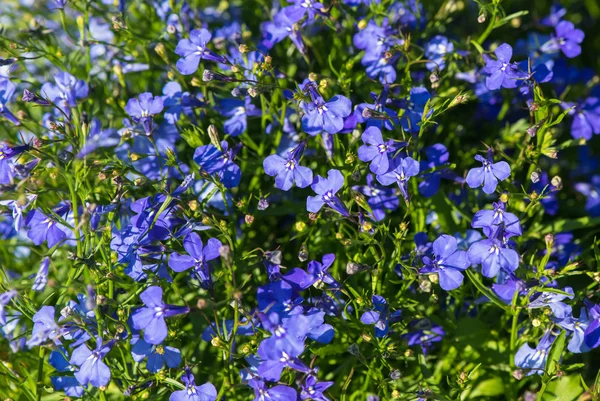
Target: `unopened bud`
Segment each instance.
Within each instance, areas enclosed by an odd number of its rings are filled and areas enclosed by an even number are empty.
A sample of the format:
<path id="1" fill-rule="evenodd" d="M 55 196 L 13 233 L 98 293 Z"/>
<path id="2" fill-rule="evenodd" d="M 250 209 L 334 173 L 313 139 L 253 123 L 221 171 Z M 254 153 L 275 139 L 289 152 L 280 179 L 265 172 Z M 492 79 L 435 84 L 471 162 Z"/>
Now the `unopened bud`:
<path id="1" fill-rule="evenodd" d="M 251 225 L 254 221 L 254 216 L 249 214 L 248 213 L 245 217 L 245 220 L 246 224 Z"/>
<path id="2" fill-rule="evenodd" d="M 429 79 L 432 85 L 436 83 L 440 80 L 439 75 L 435 72 L 434 72 L 430 74 Z"/>
<path id="3" fill-rule="evenodd" d="M 512 372 L 512 376 L 517 380 L 519 381 L 520 380 L 524 377 L 523 371 L 520 369 L 519 369 Z"/>
<path id="4" fill-rule="evenodd" d="M 210 124 L 208 128 L 208 133 L 211 143 L 220 150 L 221 149 L 221 145 L 218 131 L 214 124 Z"/>
<path id="5" fill-rule="evenodd" d="M 535 171 L 533 171 L 530 176 L 530 179 L 533 184 L 534 182 L 534 184 L 539 182 L 541 177 L 540 176 L 539 172 Z"/>
<path id="6" fill-rule="evenodd" d="M 259 199 L 257 208 L 259 211 L 263 211 L 265 210 L 269 207 L 269 203 L 266 198 L 261 198 L 262 199 Z"/>
<path id="7" fill-rule="evenodd" d="M 534 318 L 532 321 L 532 325 L 535 327 L 539 327 L 541 325 L 541 321 L 537 318 Z"/>
<path id="8" fill-rule="evenodd" d="M 316 82 L 318 78 L 318 75 L 315 73 L 311 72 L 310 74 L 309 72 L 308 79 L 312 82 Z"/>
<path id="9" fill-rule="evenodd" d="M 300 232 L 304 231 L 306 227 L 306 223 L 302 221 L 298 221 L 295 223 L 295 227 L 296 231 Z"/>
<path id="10" fill-rule="evenodd" d="M 165 45 L 162 43 L 158 43 L 155 47 L 154 49 L 157 54 L 161 59 L 167 63 L 168 63 L 168 56 L 167 54 Z"/>
<path id="11" fill-rule="evenodd" d="M 509 195 L 506 193 L 502 193 L 500 197 L 500 201 L 503 203 L 507 203 L 509 199 Z"/>
<path id="12" fill-rule="evenodd" d="M 361 30 L 365 29 L 367 26 L 367 22 L 366 20 L 362 20 L 360 21 L 359 21 L 358 25 L 358 29 Z"/>
<path id="13" fill-rule="evenodd" d="M 556 190 L 560 190 L 563 188 L 563 184 L 562 180 L 560 176 L 554 176 L 551 180 L 551 185 L 553 185 L 554 186 Z"/>
<path id="14" fill-rule="evenodd" d="M 486 21 L 486 17 L 483 13 L 479 15 L 477 21 L 481 24 L 485 22 Z"/>
<path id="15" fill-rule="evenodd" d="M 298 259 L 302 262 L 306 262 L 304 261 L 308 260 L 308 250 L 306 244 L 302 244 L 298 254 Z"/>
<path id="16" fill-rule="evenodd" d="M 553 234 L 549 233 L 544 237 L 547 248 L 551 248 L 553 246 L 555 238 Z"/>

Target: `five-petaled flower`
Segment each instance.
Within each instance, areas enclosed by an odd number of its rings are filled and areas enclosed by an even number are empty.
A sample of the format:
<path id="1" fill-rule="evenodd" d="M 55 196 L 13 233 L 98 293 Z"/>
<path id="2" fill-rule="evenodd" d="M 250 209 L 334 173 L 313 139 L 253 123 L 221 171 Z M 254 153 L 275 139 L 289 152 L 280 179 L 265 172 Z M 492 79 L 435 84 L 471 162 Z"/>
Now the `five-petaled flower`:
<path id="1" fill-rule="evenodd" d="M 309 212 L 316 213 L 325 205 L 326 205 L 344 216 L 349 216 L 350 214 L 343 202 L 338 198 L 336 194 L 344 185 L 344 178 L 342 174 L 339 170 L 332 169 L 329 170 L 327 179 L 319 175 L 318 174 L 311 188 L 316 192 L 317 196 L 308 196 L 307 201 L 307 209 Z"/>

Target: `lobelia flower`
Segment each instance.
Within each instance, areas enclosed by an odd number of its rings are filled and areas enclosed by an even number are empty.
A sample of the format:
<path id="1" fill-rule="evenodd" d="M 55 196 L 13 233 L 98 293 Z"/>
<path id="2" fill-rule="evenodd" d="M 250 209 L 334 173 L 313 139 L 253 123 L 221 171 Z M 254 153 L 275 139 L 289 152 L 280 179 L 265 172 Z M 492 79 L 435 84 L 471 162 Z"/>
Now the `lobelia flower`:
<path id="1" fill-rule="evenodd" d="M 410 157 L 397 157 L 392 160 L 390 170 L 386 173 L 381 175 L 377 175 L 377 180 L 383 185 L 388 186 L 397 183 L 403 196 L 406 201 L 409 201 L 409 197 L 407 183 L 410 178 L 415 176 L 420 172 L 420 167 L 418 162 Z"/>
<path id="2" fill-rule="evenodd" d="M 457 241 L 455 237 L 444 234 L 437 238 L 433 243 L 433 258 L 424 255 L 423 259 L 424 267 L 420 269 L 419 273 L 423 274 L 438 273 L 439 279 L 440 287 L 447 291 L 453 290 L 461 286 L 464 279 L 462 272 L 470 266 L 468 255 L 466 251 L 457 250 Z"/>
<path id="3" fill-rule="evenodd" d="M 48 281 L 48 270 L 50 262 L 50 257 L 44 257 L 35 278 L 33 286 L 32 285 L 32 290 L 37 291 L 43 291 Z"/>
<path id="4" fill-rule="evenodd" d="M 0 185 L 10 185 L 14 177 L 14 167 L 12 164 L 11 159 L 21 154 L 26 151 L 30 150 L 30 145 L 15 146 L 11 147 L 6 143 L 2 142 L 0 145 Z"/>
<path id="5" fill-rule="evenodd" d="M 375 336 L 378 338 L 383 338 L 388 334 L 390 325 L 400 320 L 401 316 L 401 310 L 390 312 L 386 299 L 379 295 L 373 295 L 372 298 L 374 309 L 363 313 L 360 319 L 363 324 L 374 325 L 375 327 Z"/>
<path id="6" fill-rule="evenodd" d="M 367 197 L 367 205 L 371 208 L 372 216 L 376 221 L 380 221 L 384 219 L 386 214 L 386 210 L 395 211 L 399 206 L 399 199 L 396 194 L 396 190 L 378 185 L 375 181 L 373 174 L 367 174 L 367 185 L 363 186 L 354 186 L 352 189 L 359 192 Z"/>
<path id="7" fill-rule="evenodd" d="M 344 186 L 344 178 L 342 174 L 339 170 L 332 169 L 328 171 L 328 177 L 326 178 L 319 176 L 318 174 L 311 188 L 316 192 L 317 196 L 307 196 L 307 210 L 310 212 L 315 213 L 319 212 L 323 205 L 326 205 L 344 216 L 349 216 L 350 214 L 343 202 L 335 194 Z"/>
<path id="8" fill-rule="evenodd" d="M 294 5 L 304 10 L 304 12 L 307 16 L 307 20 L 310 21 L 314 20 L 316 14 L 325 15 L 325 14 L 322 10 L 325 8 L 323 4 L 314 0 L 288 0 L 296 4 Z"/>
<path id="9" fill-rule="evenodd" d="M 0 76 L 0 116 L 2 116 L 16 125 L 20 125 L 20 122 L 17 118 L 6 106 L 10 101 L 14 93 L 15 89 L 15 85 L 6 78 Z"/>
<path id="10" fill-rule="evenodd" d="M 596 97 L 589 97 L 581 103 L 564 102 L 560 103 L 563 110 L 569 110 L 568 114 L 574 117 L 571 126 L 571 134 L 573 138 L 578 139 L 583 138 L 587 140 L 590 140 L 594 134 L 600 134 L 600 99 Z"/>
<path id="11" fill-rule="evenodd" d="M 0 326 L 3 326 L 7 324 L 7 322 L 5 308 L 11 300 L 17 293 L 15 290 L 11 290 L 0 294 Z"/>
<path id="12" fill-rule="evenodd" d="M 578 319 L 574 318 L 572 314 L 570 314 L 561 319 L 559 318 L 553 318 L 552 320 L 561 327 L 570 332 L 572 332 L 572 336 L 568 344 L 567 349 L 574 353 L 581 353 L 590 351 L 591 348 L 585 343 L 585 333 L 589 323 L 588 315 L 585 308 L 581 307 L 580 316 Z"/>
<path id="13" fill-rule="evenodd" d="M 559 4 L 553 4 L 550 8 L 550 14 L 540 20 L 540 24 L 550 27 L 555 27 L 567 13 L 567 11 L 564 7 Z"/>
<path id="14" fill-rule="evenodd" d="M 188 116 L 193 121 L 195 121 L 195 115 L 193 111 L 194 108 L 202 107 L 204 103 L 199 100 L 200 95 L 196 97 L 187 92 L 183 92 L 180 84 L 176 82 L 172 81 L 166 84 L 163 88 L 163 102 L 166 109 L 164 113 L 165 120 L 170 124 L 176 124 L 180 119 L 182 114 Z"/>
<path id="15" fill-rule="evenodd" d="M 262 114 L 261 110 L 251 103 L 252 98 L 250 96 L 246 96 L 244 100 L 236 99 L 223 99 L 220 103 L 220 111 L 222 115 L 229 118 L 229 119 L 224 122 L 224 131 L 225 133 L 234 137 L 241 135 L 247 128 L 247 117 L 256 117 Z"/>
<path id="16" fill-rule="evenodd" d="M 358 123 L 366 123 L 366 127 L 376 127 L 382 129 L 393 130 L 395 126 L 399 125 L 400 121 L 397 115 L 397 112 L 387 107 L 388 99 L 389 85 L 385 85 L 380 95 L 378 95 L 373 92 L 370 94 L 375 103 L 361 103 L 356 106 L 353 115 Z"/>
<path id="17" fill-rule="evenodd" d="M 426 356 L 433 346 L 435 342 L 441 342 L 446 333 L 445 330 L 440 326 L 426 319 L 413 320 L 409 325 L 410 332 L 401 336 L 407 340 L 407 345 L 410 346 L 419 345 Z"/>
<path id="18" fill-rule="evenodd" d="M 72 376 L 52 376 L 51 380 L 55 390 L 63 390 L 68 397 L 82 397 L 85 391 L 76 378 Z M 59 372 L 72 372 L 77 369 L 69 363 L 67 350 L 61 346 L 59 350 L 55 350 L 51 352 L 48 362 L 53 367 Z"/>
<path id="19" fill-rule="evenodd" d="M 141 123 L 145 131 L 146 135 L 150 135 L 153 130 L 153 116 L 162 112 L 164 106 L 163 99 L 159 96 L 154 96 L 149 92 L 144 92 L 137 97 L 139 98 L 132 98 L 128 100 L 125 110 L 135 123 Z"/>
<path id="20" fill-rule="evenodd" d="M 162 288 L 155 286 L 151 286 L 139 295 L 145 306 L 137 309 L 132 316 L 133 327 L 137 330 L 144 330 L 144 339 L 147 343 L 155 345 L 161 344 L 167 336 L 168 332 L 168 328 L 165 322 L 165 318 L 190 312 L 188 306 L 178 306 L 167 304 L 162 301 Z"/>
<path id="21" fill-rule="evenodd" d="M 286 191 L 290 189 L 294 183 L 300 188 L 304 188 L 313 183 L 313 173 L 310 168 L 299 165 L 306 143 L 305 141 L 286 153 L 286 159 L 276 154 L 268 156 L 263 162 L 263 167 L 267 175 L 276 177 L 275 182 L 276 187 L 282 190 Z"/>
<path id="22" fill-rule="evenodd" d="M 207 46 L 212 37 L 211 33 L 205 29 L 195 29 L 190 32 L 189 39 L 181 39 L 178 43 L 174 53 L 182 57 L 178 60 L 176 65 L 179 72 L 184 75 L 190 75 L 197 71 L 199 64 L 201 60 L 213 61 L 213 62 L 226 64 L 228 62 L 226 58 L 213 52 L 213 51 L 207 48 Z"/>
<path id="23" fill-rule="evenodd" d="M 303 400 L 326 401 L 330 400 L 323 394 L 326 390 L 335 384 L 335 383 L 331 381 L 323 382 L 318 382 L 316 377 L 310 374 L 309 374 L 302 385 L 300 394 L 300 398 Z"/>
<path id="24" fill-rule="evenodd" d="M 258 368 L 258 376 L 268 381 L 275 382 L 280 381 L 282 373 L 285 368 L 289 368 L 297 372 L 306 373 L 310 372 L 310 368 L 307 366 L 296 356 L 288 354 L 286 351 L 279 348 L 267 347 L 263 347 L 259 346 L 258 355 L 262 361 Z"/>
<path id="25" fill-rule="evenodd" d="M 335 134 L 341 131 L 344 127 L 344 118 L 349 116 L 352 111 L 352 104 L 349 99 L 341 95 L 335 95 L 329 102 L 325 102 L 316 90 L 313 85 L 309 85 L 308 89 L 312 97 L 313 101 L 307 105 L 304 116 L 302 118 L 302 129 L 312 137 L 324 131 L 329 134 Z"/>
<path id="26" fill-rule="evenodd" d="M 55 84 L 47 82 L 42 86 L 41 91 L 42 96 L 57 105 L 68 113 L 68 109 L 72 107 L 76 107 L 78 99 L 82 99 L 88 96 L 89 89 L 87 84 L 84 80 L 79 80 L 72 75 L 66 72 L 60 72 L 55 77 Z"/>
<path id="27" fill-rule="evenodd" d="M 579 192 L 587 198 L 585 206 L 585 210 L 593 217 L 600 216 L 600 175 L 593 175 L 591 178 L 589 183 L 576 183 L 574 186 L 575 190 Z"/>
<path id="28" fill-rule="evenodd" d="M 261 30 L 263 33 L 263 38 L 261 42 L 267 49 L 271 49 L 276 44 L 289 37 L 300 53 L 305 54 L 306 51 L 299 28 L 299 23 L 305 15 L 306 10 L 303 7 L 289 6 L 282 9 L 273 17 L 273 21 L 263 23 Z"/>
<path id="29" fill-rule="evenodd" d="M 426 67 L 429 71 L 433 71 L 437 69 L 442 70 L 445 68 L 445 59 L 448 54 L 452 54 L 454 51 L 454 45 L 447 37 L 440 35 L 435 35 L 425 46 L 425 58 L 431 61 L 426 63 Z"/>
<path id="30" fill-rule="evenodd" d="M 586 303 L 588 307 L 588 325 L 584 332 L 584 340 L 586 345 L 590 348 L 597 348 L 600 344 L 600 305 L 591 304 L 588 300 Z"/>
<path id="31" fill-rule="evenodd" d="M 485 277 L 495 277 L 501 268 L 509 274 L 516 270 L 519 264 L 519 256 L 517 252 L 505 246 L 498 239 L 485 239 L 472 244 L 469 248 L 468 253 L 469 261 L 474 264 L 482 264 L 482 272 Z"/>
<path id="32" fill-rule="evenodd" d="M 390 155 L 397 151 L 400 147 L 405 146 L 405 143 L 396 143 L 395 141 L 391 140 L 384 141 L 380 129 L 374 126 L 373 126 L 366 129 L 361 136 L 364 145 L 360 146 L 358 150 L 358 159 L 364 162 L 371 162 L 370 167 L 370 171 L 377 175 L 384 174 L 388 172 L 390 164 Z"/>
<path id="33" fill-rule="evenodd" d="M 331 267 L 335 260 L 335 254 L 325 254 L 322 259 L 322 263 L 315 260 L 310 261 L 307 267 L 307 271 L 313 278 L 313 284 L 318 283 L 323 283 L 327 284 L 330 288 L 339 288 L 340 285 L 327 270 Z"/>
<path id="34" fill-rule="evenodd" d="M 59 325 L 55 322 L 55 308 L 51 306 L 42 306 L 34 315 L 32 320 L 34 324 L 31 335 L 31 337 L 27 342 L 27 346 L 30 348 L 41 344 L 49 339 L 54 342 L 58 342 L 60 337 L 63 333 L 63 331 Z"/>
<path id="35" fill-rule="evenodd" d="M 559 21 L 555 27 L 555 33 L 552 38 L 541 46 L 540 50 L 545 53 L 555 53 L 560 50 L 567 58 L 573 58 L 581 54 L 581 48 L 580 44 L 585 37 L 584 31 L 576 29 L 573 23 L 569 21 Z"/>
<path id="36" fill-rule="evenodd" d="M 502 229 L 507 236 L 518 236 L 522 235 L 522 228 L 518 217 L 512 213 L 506 211 L 506 204 L 502 202 L 494 202 L 493 204 L 494 210 L 481 210 L 476 213 L 473 218 L 472 223 L 472 228 L 482 228 L 485 235 L 490 238 L 496 237 L 498 230 Z"/>
<path id="37" fill-rule="evenodd" d="M 487 159 L 480 155 L 476 155 L 475 159 L 483 164 L 483 166 L 469 170 L 466 179 L 466 181 L 470 188 L 479 188 L 483 185 L 483 192 L 487 194 L 491 194 L 495 191 L 499 181 L 507 179 L 510 175 L 511 171 L 510 167 L 507 162 L 501 161 L 494 164 L 492 149 L 488 150 Z"/>
<path id="38" fill-rule="evenodd" d="M 66 238 L 66 233 L 58 227 L 58 223 L 51 218 L 47 216 L 38 209 L 34 209 L 29 214 L 26 221 L 26 225 L 29 229 L 27 235 L 33 242 L 37 246 L 41 245 L 42 243 L 46 241 L 49 248 L 51 248 L 58 244 Z"/>
<path id="39" fill-rule="evenodd" d="M 549 329 L 540 340 L 535 349 L 532 349 L 527 343 L 523 344 L 515 354 L 514 361 L 516 366 L 522 369 L 529 369 L 527 376 L 535 374 L 543 374 L 549 350 L 555 338 L 551 331 Z"/>
<path id="40" fill-rule="evenodd" d="M 179 366 L 181 362 L 181 354 L 179 350 L 174 347 L 150 344 L 135 334 L 131 342 L 132 346 L 131 351 L 134 362 L 140 362 L 147 357 L 146 367 L 150 373 L 156 373 L 162 369 L 165 364 L 170 368 L 175 368 Z"/>
<path id="41" fill-rule="evenodd" d="M 574 299 L 574 293 L 572 287 L 566 287 L 562 290 L 570 295 L 561 294 L 552 292 L 542 292 L 535 295 L 533 300 L 528 305 L 529 309 L 543 308 L 548 307 L 551 309 L 554 316 L 559 319 L 563 319 L 572 313 L 572 307 L 562 302 L 565 298 Z"/>
<path id="42" fill-rule="evenodd" d="M 223 184 L 227 188 L 233 188 L 239 185 L 241 178 L 241 170 L 233 161 L 236 155 L 241 148 L 241 144 L 231 149 L 226 141 L 221 141 L 221 150 L 213 145 L 205 145 L 197 148 L 194 154 L 194 161 L 205 171 L 210 174 L 217 174 Z"/>
<path id="43" fill-rule="evenodd" d="M 306 335 L 310 329 L 309 319 L 300 313 L 283 318 L 274 312 L 270 312 L 266 315 L 261 313 L 259 316 L 264 329 L 271 333 L 271 336 L 261 342 L 258 351 L 258 355 L 272 355 L 277 354 L 280 358 L 285 352 L 289 357 L 296 358 L 304 351 L 304 342 Z"/>
<path id="44" fill-rule="evenodd" d="M 254 401 L 288 401 L 297 399 L 297 395 L 296 390 L 290 387 L 283 385 L 277 385 L 270 388 L 267 387 L 264 381 L 255 378 L 248 380 L 248 385 L 253 388 L 255 395 Z"/>
<path id="45" fill-rule="evenodd" d="M 84 145 L 76 157 L 79 159 L 83 158 L 99 148 L 106 147 L 112 147 L 118 145 L 121 140 L 121 136 L 115 130 L 111 129 L 102 130 L 100 120 L 94 117 L 89 127 L 89 133 Z"/>
<path id="46" fill-rule="evenodd" d="M 79 370 L 75 371 L 75 377 L 82 386 L 87 386 L 88 383 L 95 387 L 104 387 L 110 382 L 111 374 L 110 369 L 102 360 L 111 349 L 117 340 L 112 340 L 103 345 L 101 337 L 97 337 L 97 343 L 96 348 L 92 351 L 84 343 L 74 350 L 69 361 L 71 365 L 79 366 Z"/>
<path id="47" fill-rule="evenodd" d="M 419 183 L 418 188 L 421 195 L 427 198 L 434 196 L 438 192 L 441 182 L 441 178 L 452 179 L 456 179 L 454 173 L 447 168 L 439 169 L 435 169 L 439 167 L 447 164 L 449 159 L 449 153 L 447 149 L 443 144 L 437 143 L 424 149 L 426 157 L 421 159 L 420 164 L 420 171 L 424 180 Z M 429 170 L 433 170 L 430 172 L 426 172 Z"/>
<path id="48" fill-rule="evenodd" d="M 512 88 L 516 88 L 518 84 L 518 80 L 525 77 L 525 73 L 521 71 L 516 63 L 511 63 L 511 60 L 513 51 L 511 46 L 505 43 L 504 43 L 495 50 L 495 54 L 498 60 L 488 59 L 486 65 L 483 70 L 483 72 L 489 75 L 486 79 L 485 83 L 487 88 L 490 90 L 496 90 L 502 87 L 510 89 Z"/>
<path id="49" fill-rule="evenodd" d="M 210 273 L 210 268 L 208 261 L 216 259 L 220 257 L 220 251 L 222 244 L 218 239 L 214 238 L 209 239 L 205 247 L 198 233 L 192 232 L 186 236 L 183 242 L 184 249 L 188 252 L 189 255 L 182 255 L 176 252 L 172 253 L 169 259 L 169 267 L 177 272 L 185 271 L 193 267 L 193 273 L 203 285 L 210 286 L 212 281 Z"/>
<path id="50" fill-rule="evenodd" d="M 190 368 L 185 368 L 185 372 L 181 379 L 186 387 L 184 390 L 180 390 L 173 392 L 170 396 L 169 401 L 216 401 L 217 397 L 217 391 L 213 384 L 209 382 L 199 386 L 196 385 L 194 376 L 192 373 Z"/>

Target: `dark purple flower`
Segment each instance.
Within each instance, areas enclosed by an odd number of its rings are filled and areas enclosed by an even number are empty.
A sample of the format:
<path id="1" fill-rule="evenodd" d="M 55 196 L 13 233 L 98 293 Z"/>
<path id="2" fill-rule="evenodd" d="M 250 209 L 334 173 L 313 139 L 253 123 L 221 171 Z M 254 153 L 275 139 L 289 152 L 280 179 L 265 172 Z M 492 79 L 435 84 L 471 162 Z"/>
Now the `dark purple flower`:
<path id="1" fill-rule="evenodd" d="M 600 175 L 593 175 L 591 178 L 589 183 L 576 183 L 574 186 L 575 189 L 587 198 L 586 202 L 585 209 L 592 217 L 600 216 Z"/>
<path id="2" fill-rule="evenodd" d="M 241 146 L 237 146 L 231 149 L 226 141 L 221 141 L 221 150 L 213 145 L 205 145 L 197 148 L 194 154 L 194 161 L 205 171 L 210 174 L 218 174 L 222 183 L 226 188 L 233 188 L 239 185 L 241 178 L 241 170 L 233 161 Z"/>
<path id="3" fill-rule="evenodd" d="M 306 144 L 307 143 L 303 142 L 296 147 L 289 151 L 284 158 L 276 154 L 268 156 L 263 162 L 263 166 L 266 174 L 270 176 L 276 176 L 275 183 L 277 188 L 286 191 L 290 189 L 294 183 L 300 188 L 304 188 L 313 183 L 313 173 L 310 168 L 298 165 Z"/>
<path id="4" fill-rule="evenodd" d="M 41 91 L 42 96 L 65 110 L 71 107 L 76 107 L 76 100 L 87 97 L 89 89 L 87 84 L 84 80 L 79 80 L 70 74 L 65 72 L 60 72 L 55 77 L 55 84 L 50 83 L 46 83 L 42 86 Z"/>
<path id="5" fill-rule="evenodd" d="M 424 265 L 418 273 L 424 274 L 437 273 L 439 277 L 439 281 L 441 288 L 447 291 L 453 290 L 461 286 L 464 279 L 462 271 L 468 268 L 470 264 L 467 252 L 459 250 L 457 250 L 457 242 L 456 238 L 444 234 L 437 238 L 433 243 L 433 258 L 426 256 L 422 258 Z"/>
<path id="6" fill-rule="evenodd" d="M 407 183 L 410 178 L 415 176 L 419 173 L 420 167 L 418 162 L 410 157 L 403 158 L 398 156 L 392 162 L 390 169 L 387 173 L 381 175 L 377 175 L 377 180 L 383 185 L 388 186 L 397 183 L 405 200 L 409 200 L 408 188 Z"/>
<path id="7" fill-rule="evenodd" d="M 110 369 L 102 360 L 115 343 L 114 339 L 103 345 L 101 337 L 97 337 L 97 347 L 92 352 L 84 343 L 73 351 L 70 360 L 70 364 L 80 367 L 75 373 L 75 377 L 84 388 L 88 383 L 95 387 L 105 387 L 109 382 L 111 377 L 111 373 Z"/>
<path id="8" fill-rule="evenodd" d="M 323 256 L 322 263 L 315 260 L 310 261 L 307 268 L 308 273 L 313 276 L 314 281 L 313 284 L 322 282 L 333 288 L 337 288 L 340 286 L 339 284 L 328 271 L 329 267 L 334 263 L 335 259 L 335 254 L 327 254 Z"/>
<path id="9" fill-rule="evenodd" d="M 305 381 L 302 385 L 301 389 L 300 396 L 302 400 L 327 401 L 331 401 L 323 394 L 327 389 L 334 385 L 334 382 L 330 381 L 324 382 L 318 382 L 316 377 L 312 375 L 308 375 Z"/>
<path id="10" fill-rule="evenodd" d="M 206 47 L 212 38 L 211 33 L 205 29 L 201 29 L 197 30 L 192 30 L 190 33 L 189 39 L 181 39 L 178 44 L 174 52 L 183 58 L 178 60 L 176 65 L 179 72 L 184 75 L 190 75 L 197 71 L 200 60 L 206 60 L 221 63 L 228 63 L 226 58 L 215 53 Z"/>
<path id="11" fill-rule="evenodd" d="M 125 111 L 129 114 L 136 123 L 140 123 L 143 125 L 146 135 L 150 135 L 153 129 L 153 116 L 162 112 L 164 106 L 163 99 L 159 96 L 154 96 L 149 91 L 141 94 L 136 98 L 129 99 L 125 107 Z"/>
<path id="12" fill-rule="evenodd" d="M 596 97 L 589 97 L 581 103 L 563 102 L 560 106 L 565 110 L 569 110 L 569 115 L 573 116 L 573 121 L 571 125 L 571 134 L 573 138 L 578 139 L 583 138 L 587 140 L 591 139 L 593 134 L 600 134 L 600 99 Z"/>
<path id="13" fill-rule="evenodd" d="M 512 236 L 518 236 L 522 235 L 522 228 L 518 217 L 512 213 L 506 211 L 506 205 L 502 201 L 493 203 L 494 210 L 481 210 L 477 212 L 473 218 L 472 223 L 472 228 L 482 228 L 486 237 L 493 238 L 497 236 L 499 230 L 502 229 L 504 233 L 508 238 Z"/>
<path id="14" fill-rule="evenodd" d="M 282 9 L 274 16 L 272 22 L 267 22 L 262 25 L 263 39 L 261 43 L 268 49 L 270 49 L 276 44 L 289 37 L 298 50 L 303 54 L 306 51 L 299 28 L 300 24 L 299 23 L 303 18 L 306 11 L 304 8 L 295 6 L 290 6 Z"/>
<path id="15" fill-rule="evenodd" d="M 480 155 L 476 155 L 475 159 L 483 164 L 483 166 L 469 170 L 466 179 L 466 181 L 470 188 L 479 188 L 483 185 L 483 192 L 487 194 L 491 194 L 495 191 L 499 181 L 507 179 L 510 175 L 511 171 L 510 167 L 507 162 L 501 161 L 494 164 L 492 151 L 490 149 L 486 158 Z"/>
<path id="16" fill-rule="evenodd" d="M 433 343 L 442 341 L 446 333 L 442 327 L 426 319 L 413 320 L 409 325 L 409 332 L 401 337 L 406 339 L 408 347 L 418 345 L 422 348 L 424 354 L 427 355 L 429 351 L 433 346 Z"/>
<path id="17" fill-rule="evenodd" d="M 182 382 L 187 386 L 184 390 L 180 390 L 173 392 L 170 396 L 169 401 L 216 401 L 217 397 L 217 391 L 213 384 L 209 383 L 206 383 L 200 386 L 196 385 L 194 376 L 189 368 L 185 368 L 185 373 L 181 378 Z"/>
<path id="18" fill-rule="evenodd" d="M 222 244 L 218 239 L 214 238 L 209 239 L 205 247 L 198 233 L 193 232 L 185 237 L 183 245 L 189 255 L 182 255 L 176 252 L 172 253 L 169 259 L 169 265 L 175 272 L 181 272 L 193 268 L 193 273 L 199 280 L 202 283 L 209 286 L 212 281 L 210 274 L 210 268 L 208 261 L 216 259 L 220 257 L 220 251 Z"/>
<path id="19" fill-rule="evenodd" d="M 167 304 L 162 301 L 162 288 L 155 286 L 151 286 L 140 294 L 140 298 L 146 307 L 140 307 L 133 313 L 132 317 L 133 327 L 137 330 L 144 330 L 144 339 L 147 343 L 155 345 L 161 344 L 167 336 L 168 332 L 167 326 L 165 322 L 165 318 L 189 312 L 189 308 Z"/>
<path id="20" fill-rule="evenodd" d="M 316 192 L 317 196 L 307 196 L 307 210 L 313 213 L 317 213 L 325 204 L 344 216 L 350 216 L 349 212 L 344 204 L 335 194 L 344 186 L 344 178 L 342 174 L 339 170 L 331 169 L 328 173 L 327 179 L 318 175 L 311 187 L 315 193 Z"/>
<path id="21" fill-rule="evenodd" d="M 388 334 L 390 325 L 400 320 L 401 316 L 401 310 L 390 312 L 387 302 L 381 295 L 373 295 L 372 298 L 374 309 L 367 311 L 362 314 L 360 319 L 363 324 L 374 325 L 375 327 L 375 336 L 378 338 L 383 338 Z"/>

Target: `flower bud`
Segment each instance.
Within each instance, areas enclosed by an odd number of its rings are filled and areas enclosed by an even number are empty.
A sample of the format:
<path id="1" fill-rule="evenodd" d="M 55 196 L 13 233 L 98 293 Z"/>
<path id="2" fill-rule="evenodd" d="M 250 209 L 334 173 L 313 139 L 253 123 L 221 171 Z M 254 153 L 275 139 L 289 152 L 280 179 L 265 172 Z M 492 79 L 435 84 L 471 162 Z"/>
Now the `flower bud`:
<path id="1" fill-rule="evenodd" d="M 308 260 L 308 250 L 306 244 L 302 244 L 298 254 L 298 259 L 302 262 L 306 262 L 304 261 Z"/>
<path id="2" fill-rule="evenodd" d="M 248 53 L 250 50 L 249 46 L 248 46 L 245 44 L 240 44 L 238 48 L 239 52 L 243 54 L 246 53 Z"/>
<path id="3" fill-rule="evenodd" d="M 254 221 L 254 216 L 249 214 L 247 214 L 244 219 L 246 224 L 251 225 Z"/>
<path id="4" fill-rule="evenodd" d="M 170 62 L 169 61 L 165 45 L 162 43 L 158 43 L 154 48 L 154 50 L 161 59 L 166 63 Z"/>
<path id="5" fill-rule="evenodd" d="M 540 176 L 539 172 L 535 171 L 533 171 L 530 176 L 530 178 L 531 182 L 535 184 L 535 183 L 539 182 L 541 177 Z"/>
<path id="6" fill-rule="evenodd" d="M 537 318 L 534 318 L 532 321 L 532 325 L 535 327 L 539 327 L 541 325 L 541 321 Z"/>
<path id="7" fill-rule="evenodd" d="M 208 134 L 212 145 L 216 147 L 217 149 L 221 150 L 221 146 L 219 134 L 217 129 L 212 123 L 208 128 Z"/>
<path id="8" fill-rule="evenodd" d="M 549 233 L 544 237 L 545 240 L 546 246 L 549 250 L 553 246 L 555 238 L 553 234 Z"/>
<path id="9" fill-rule="evenodd" d="M 486 21 L 486 17 L 484 13 L 481 13 L 478 17 L 477 21 L 481 24 L 485 22 Z"/>
<path id="10" fill-rule="evenodd" d="M 306 227 L 306 223 L 302 221 L 297 221 L 295 224 L 295 229 L 299 232 L 303 232 Z"/>
<path id="11" fill-rule="evenodd" d="M 553 185 L 556 189 L 557 190 L 561 190 L 563 187 L 562 178 L 559 176 L 554 176 L 551 180 L 551 185 Z"/>
<path id="12" fill-rule="evenodd" d="M 516 370 L 515 369 L 512 373 L 512 375 L 515 379 L 519 381 L 520 380 L 524 377 L 523 371 L 520 369 Z"/>

